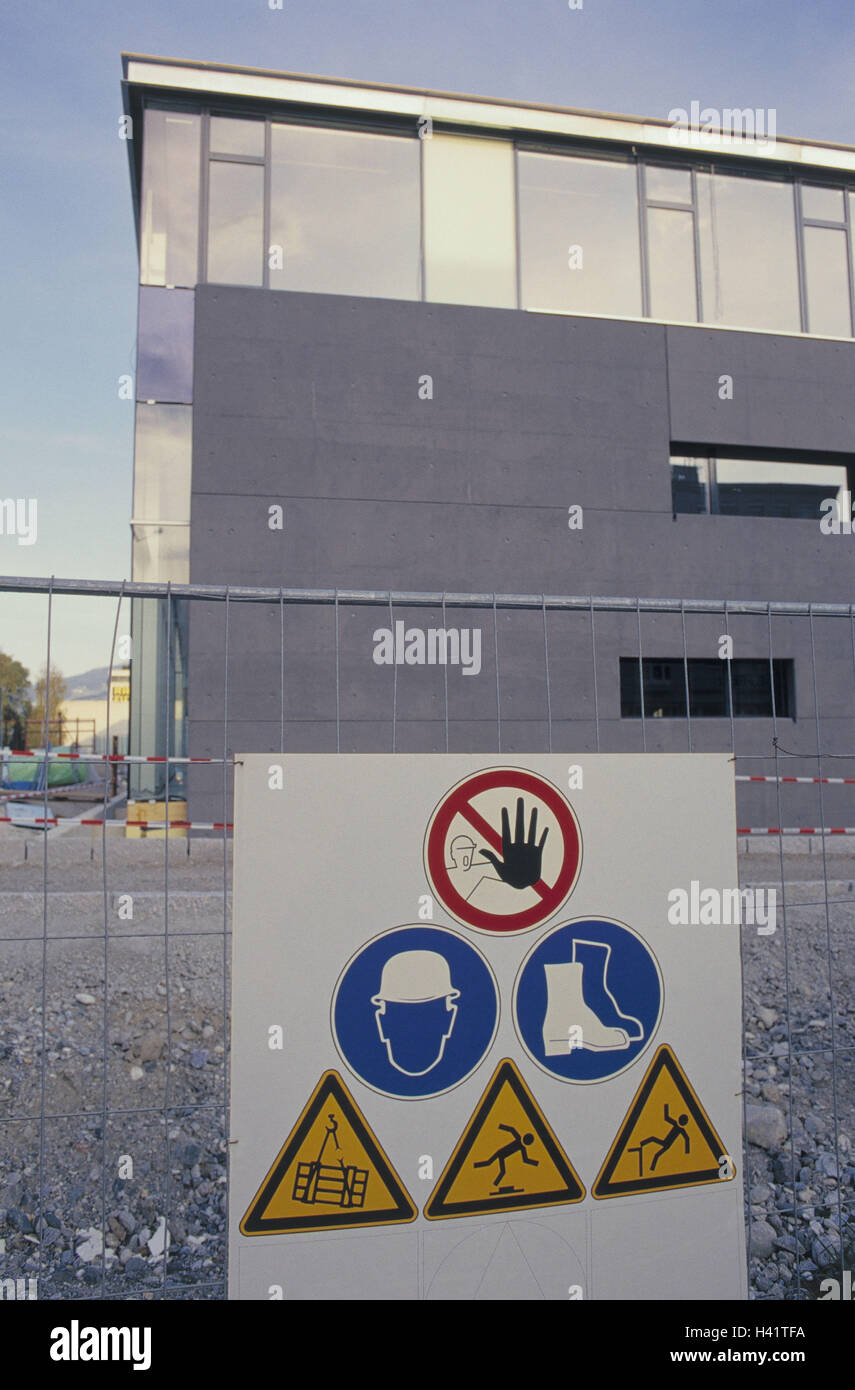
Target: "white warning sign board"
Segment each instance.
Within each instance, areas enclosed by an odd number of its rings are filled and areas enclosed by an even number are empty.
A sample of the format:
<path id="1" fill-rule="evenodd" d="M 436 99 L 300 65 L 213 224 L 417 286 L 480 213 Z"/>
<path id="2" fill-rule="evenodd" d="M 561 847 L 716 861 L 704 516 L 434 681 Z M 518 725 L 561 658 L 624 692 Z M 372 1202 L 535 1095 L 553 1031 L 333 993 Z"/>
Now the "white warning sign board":
<path id="1" fill-rule="evenodd" d="M 235 794 L 229 1297 L 247 1299 L 726 1299 L 746 1296 L 742 1179 L 740 933 L 758 929 L 734 921 L 731 897 L 737 886 L 733 763 L 722 755 L 238 755 Z M 685 904 L 705 902 L 697 923 Z"/>

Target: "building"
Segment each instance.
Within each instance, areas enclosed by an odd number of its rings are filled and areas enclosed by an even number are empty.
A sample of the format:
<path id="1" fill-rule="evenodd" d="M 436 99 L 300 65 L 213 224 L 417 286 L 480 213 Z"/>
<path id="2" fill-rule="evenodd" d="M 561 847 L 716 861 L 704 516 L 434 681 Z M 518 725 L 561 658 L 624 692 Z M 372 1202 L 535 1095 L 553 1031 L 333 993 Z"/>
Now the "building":
<path id="1" fill-rule="evenodd" d="M 128 668 L 114 667 L 109 673 L 105 670 L 103 691 L 69 696 L 63 701 L 60 712 L 64 722 L 64 737 L 73 743 L 78 742 L 85 751 L 111 751 L 115 739 L 119 751 L 126 751 L 128 735 L 128 713 L 130 698 L 130 682 Z M 109 734 L 110 747 L 105 743 Z"/>
<path id="2" fill-rule="evenodd" d="M 133 578 L 198 584 L 850 602 L 853 540 L 846 536 L 855 442 L 855 149 L 773 136 L 761 113 L 725 111 L 717 134 L 682 124 L 126 54 L 124 86 L 140 263 L 133 545 Z M 230 639 L 229 745 L 236 750 L 286 747 L 305 751 L 388 749 L 375 709 L 388 699 L 388 673 L 373 660 L 376 610 L 342 612 L 339 701 L 330 690 L 331 611 L 297 613 L 289 633 L 287 708 L 280 706 L 280 615 L 275 608 L 244 613 Z M 678 628 L 651 619 L 642 660 L 644 712 L 661 721 L 647 747 L 685 749 L 688 686 L 696 748 L 730 747 L 731 720 L 750 746 L 768 754 L 773 709 L 782 742 L 809 753 L 810 667 L 805 634 L 777 621 L 774 655 L 766 617 L 742 620 L 728 680 L 720 656 L 721 618 L 694 626 L 684 667 Z M 168 628 L 150 600 L 136 600 L 131 750 L 162 749 L 169 706 L 170 751 L 210 757 L 223 752 L 223 606 L 175 602 Z M 608 749 L 637 749 L 642 700 L 635 615 L 621 615 L 601 635 L 596 666 Z M 526 639 L 513 637 L 505 748 L 542 747 L 543 702 Z M 581 694 L 590 638 L 584 634 L 559 673 L 560 730 L 567 747 L 591 747 L 589 696 Z M 851 745 L 853 652 L 831 647 L 821 658 L 824 725 Z M 409 717 L 398 747 L 420 752 L 444 749 L 440 696 L 420 696 L 411 682 Z M 472 682 L 453 675 L 459 749 L 495 747 Z M 216 814 L 221 787 L 201 769 L 190 790 L 194 814 Z M 772 789 L 749 789 L 748 824 L 776 824 Z M 834 535 L 832 501 L 845 521 Z"/>

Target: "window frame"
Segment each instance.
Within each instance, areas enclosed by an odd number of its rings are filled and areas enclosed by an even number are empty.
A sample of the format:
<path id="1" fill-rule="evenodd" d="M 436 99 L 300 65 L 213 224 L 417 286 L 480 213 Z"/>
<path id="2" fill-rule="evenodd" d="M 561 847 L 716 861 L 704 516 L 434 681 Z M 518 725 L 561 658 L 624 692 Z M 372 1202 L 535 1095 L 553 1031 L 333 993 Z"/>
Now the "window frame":
<path id="1" fill-rule="evenodd" d="M 848 341 L 855 338 L 855 177 L 842 170 L 775 168 L 735 155 L 728 158 L 645 146 L 508 131 L 488 131 L 476 125 L 465 126 L 434 120 L 432 129 L 437 133 L 498 139 L 513 145 L 517 310 L 522 310 L 522 276 L 519 155 L 525 152 L 635 164 L 638 217 L 636 238 L 641 274 L 641 314 L 608 315 L 579 311 L 575 316 L 678 324 L 686 321 L 651 317 L 651 297 L 648 213 L 651 208 L 685 212 L 693 219 L 696 326 L 736 331 Z M 782 330 L 760 328 L 749 323 L 723 325 L 704 321 L 698 194 L 699 173 L 739 176 L 757 182 L 770 180 L 788 183 L 792 189 L 800 329 Z M 208 280 L 208 231 L 211 163 L 218 162 L 263 165 L 263 234 L 261 288 L 270 289 L 269 253 L 271 213 L 271 130 L 273 123 L 361 132 L 424 142 L 418 117 L 387 116 L 382 113 L 322 112 L 308 106 L 284 110 L 277 104 L 173 99 L 152 95 L 144 98 L 144 108 L 191 112 L 201 117 L 197 284 L 213 283 Z M 847 337 L 811 332 L 809 325 L 804 232 L 806 227 L 830 228 L 846 233 L 850 333 Z M 264 155 L 221 154 L 210 149 L 210 119 L 217 116 L 253 120 L 264 125 Z M 647 196 L 647 168 L 671 168 L 691 174 L 691 204 Z M 832 188 L 843 195 L 843 214 L 841 222 L 804 216 L 802 190 L 806 187 Z M 424 150 L 419 151 L 419 298 L 412 302 L 426 302 L 424 214 Z M 524 310 L 528 312 L 566 312 L 562 310 Z"/>
<path id="2" fill-rule="evenodd" d="M 846 239 L 846 259 L 849 305 L 850 337 L 855 336 L 855 264 L 855 247 L 851 222 L 851 199 L 847 196 L 853 186 L 843 182 L 820 181 L 807 178 L 799 178 L 794 181 L 795 191 L 797 239 L 802 297 L 802 316 L 803 330 L 811 336 L 821 337 L 825 335 L 812 333 L 809 324 L 807 261 L 805 246 L 805 228 L 813 228 L 843 231 Z M 840 192 L 843 206 L 843 218 L 839 221 L 809 217 L 804 213 L 804 191 L 806 187 L 818 187 Z"/>

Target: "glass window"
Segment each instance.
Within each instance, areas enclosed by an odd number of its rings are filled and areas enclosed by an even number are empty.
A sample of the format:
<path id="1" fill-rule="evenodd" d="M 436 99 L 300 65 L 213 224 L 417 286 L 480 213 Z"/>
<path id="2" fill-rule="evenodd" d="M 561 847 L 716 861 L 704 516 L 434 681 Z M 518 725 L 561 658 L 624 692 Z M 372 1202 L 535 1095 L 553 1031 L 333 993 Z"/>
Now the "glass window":
<path id="1" fill-rule="evenodd" d="M 802 185 L 802 212 L 804 218 L 827 221 L 844 222 L 843 190 L 811 185 Z"/>
<path id="2" fill-rule="evenodd" d="M 519 202 L 522 305 L 528 309 L 624 316 L 641 316 L 641 282 L 635 166 L 616 162 L 519 152 Z"/>
<path id="3" fill-rule="evenodd" d="M 423 142 L 424 176 L 425 296 L 430 301 L 504 307 L 517 306 L 513 146 L 509 142 L 436 134 Z"/>
<path id="4" fill-rule="evenodd" d="M 701 458 L 671 457 L 672 498 L 673 512 L 683 514 L 695 514 L 706 513 L 709 509 L 708 486 L 708 460 Z"/>
<path id="5" fill-rule="evenodd" d="M 276 124 L 271 127 L 272 152 L 269 281 L 271 288 L 403 299 L 420 298 L 420 225 L 419 140 L 409 138 L 378 136 L 365 133 Z"/>
<path id="6" fill-rule="evenodd" d="M 645 169 L 646 196 L 650 200 L 685 204 L 691 206 L 692 202 L 691 170 L 649 165 Z"/>
<path id="7" fill-rule="evenodd" d="M 845 337 L 852 336 L 852 327 L 849 296 L 849 276 L 847 238 L 845 230 L 804 226 L 805 270 L 808 313 L 808 332 Z"/>
<path id="8" fill-rule="evenodd" d="M 171 290 L 141 286 L 139 298 L 138 341 L 136 387 L 137 400 L 192 403 L 193 364 L 194 292 L 190 290 Z"/>
<path id="9" fill-rule="evenodd" d="M 211 161 L 209 165 L 209 221 L 207 277 L 209 282 L 248 285 L 261 285 L 263 281 L 262 263 L 264 170 L 262 166 Z"/>
<path id="10" fill-rule="evenodd" d="M 200 116 L 146 108 L 144 120 L 143 164 L 140 218 L 140 279 L 142 284 L 196 286 L 198 275 L 198 215 L 200 150 Z"/>
<path id="11" fill-rule="evenodd" d="M 605 160 L 582 160 L 559 154 L 519 154 L 520 188 L 520 253 L 523 308 L 593 314 L 641 315 L 641 267 L 638 246 L 638 201 L 634 165 L 611 163 Z"/>
<path id="12" fill-rule="evenodd" d="M 139 404 L 136 409 L 136 423 L 134 447 L 134 485 L 133 518 L 141 522 L 190 522 L 191 442 L 191 408 L 183 405 L 153 405 Z"/>
<path id="13" fill-rule="evenodd" d="M 156 582 L 189 583 L 189 526 L 143 525 L 135 523 L 133 527 L 132 560 L 132 575 L 134 580 L 140 582 Z"/>
<path id="14" fill-rule="evenodd" d="M 264 157 L 264 122 L 257 120 L 212 116 L 210 120 L 209 142 L 211 153 L 222 154 L 234 154 L 260 157 Z"/>
<path id="15" fill-rule="evenodd" d="M 725 175 L 698 173 L 697 179 L 704 321 L 775 331 L 797 331 L 801 329 L 793 193 L 792 184 Z"/>
<path id="16" fill-rule="evenodd" d="M 795 708 L 793 684 L 793 662 L 785 659 L 773 659 L 773 669 L 771 681 L 768 659 L 742 659 L 732 661 L 732 676 L 733 713 L 737 717 L 772 717 L 774 692 L 774 714 L 778 717 L 795 718 Z"/>
<path id="17" fill-rule="evenodd" d="M 697 321 L 697 310 L 694 233 L 694 221 L 692 212 L 649 207 L 647 212 L 650 312 L 650 317 L 681 321 Z"/>
<path id="18" fill-rule="evenodd" d="M 790 659 L 773 659 L 771 674 L 769 659 L 734 659 L 728 662 L 715 658 L 642 658 L 641 664 L 644 692 L 644 718 L 686 718 L 686 689 L 688 685 L 691 718 L 729 718 L 731 697 L 734 717 L 772 717 L 773 709 L 777 717 L 792 718 L 795 712 L 793 665 Z M 642 713 L 639 689 L 639 661 L 634 658 L 620 658 L 621 718 L 640 718 Z"/>
<path id="19" fill-rule="evenodd" d="M 696 514 L 706 512 L 725 515 L 778 517 L 817 520 L 823 517 L 822 504 L 827 498 L 837 498 L 847 489 L 847 466 L 842 464 L 723 458 L 711 459 L 693 457 L 672 456 L 671 465 L 673 510 L 681 514 Z"/>
<path id="20" fill-rule="evenodd" d="M 847 471 L 844 466 L 741 459 L 715 459 L 715 510 L 724 515 L 783 517 L 817 520 L 822 518 L 821 503 L 827 498 L 837 496 L 839 490 L 846 487 Z"/>

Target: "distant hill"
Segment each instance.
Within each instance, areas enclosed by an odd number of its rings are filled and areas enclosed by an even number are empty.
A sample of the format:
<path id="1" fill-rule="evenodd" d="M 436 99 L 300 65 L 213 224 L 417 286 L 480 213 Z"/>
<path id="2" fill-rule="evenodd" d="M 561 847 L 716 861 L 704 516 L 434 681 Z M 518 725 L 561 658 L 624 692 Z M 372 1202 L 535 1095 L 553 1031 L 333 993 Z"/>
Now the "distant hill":
<path id="1" fill-rule="evenodd" d="M 106 698 L 108 673 L 109 667 L 92 669 L 77 675 L 66 677 L 67 699 L 98 698 Z"/>
<path id="2" fill-rule="evenodd" d="M 107 691 L 108 667 L 91 669 L 65 678 L 67 700 L 88 699 L 106 699 Z M 31 684 L 28 691 L 30 699 L 35 699 L 35 686 Z"/>

